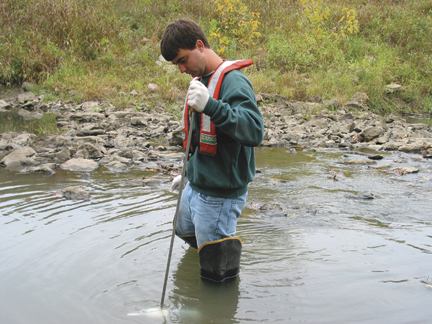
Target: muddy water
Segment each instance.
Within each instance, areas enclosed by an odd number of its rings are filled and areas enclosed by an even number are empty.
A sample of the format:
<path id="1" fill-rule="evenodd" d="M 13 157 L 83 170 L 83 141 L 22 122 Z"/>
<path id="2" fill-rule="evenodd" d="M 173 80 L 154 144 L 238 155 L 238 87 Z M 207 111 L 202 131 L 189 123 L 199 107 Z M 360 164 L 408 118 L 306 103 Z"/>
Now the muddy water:
<path id="1" fill-rule="evenodd" d="M 130 185 L 127 180 L 152 175 L 141 172 L 113 173 L 103 170 L 82 174 L 59 171 L 52 176 L 10 173 L 0 168 L 0 322 L 5 324 L 30 323 L 61 324 L 114 323 L 423 323 L 429 323 L 432 316 L 432 161 L 421 159 L 417 155 L 386 154 L 380 163 L 391 163 L 392 167 L 413 166 L 419 168 L 419 173 L 402 175 L 396 172 L 377 171 L 363 166 L 349 166 L 339 163 L 360 156 L 308 151 L 291 154 L 284 149 L 257 149 L 257 164 L 260 172 L 250 188 L 249 205 L 239 221 L 238 232 L 244 242 L 240 277 L 233 282 L 221 285 L 206 284 L 200 280 L 196 250 L 189 249 L 178 239 L 175 243 L 165 302 L 169 314 L 165 317 L 131 316 L 126 314 L 157 307 L 160 301 L 171 232 L 171 227 L 177 196 L 169 191 L 168 181 L 147 187 Z M 56 196 L 55 191 L 78 184 L 92 194 L 91 201 L 70 201 Z M 358 192 L 370 191 L 375 199 L 356 199 Z"/>

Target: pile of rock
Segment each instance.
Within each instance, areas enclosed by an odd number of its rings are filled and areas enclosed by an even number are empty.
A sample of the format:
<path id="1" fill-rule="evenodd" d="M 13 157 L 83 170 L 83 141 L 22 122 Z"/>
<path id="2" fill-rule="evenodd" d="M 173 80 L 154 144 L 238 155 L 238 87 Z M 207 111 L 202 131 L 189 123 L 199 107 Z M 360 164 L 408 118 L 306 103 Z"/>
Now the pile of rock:
<path id="1" fill-rule="evenodd" d="M 1 165 L 11 170 L 52 173 L 59 167 L 70 170 L 89 171 L 102 166 L 114 171 L 122 171 L 132 167 L 149 168 L 149 161 L 154 162 L 151 168 L 158 168 L 167 173 L 175 171 L 181 161 L 181 123 L 173 117 L 173 114 L 160 107 L 139 110 L 135 108 L 119 109 L 106 102 L 94 101 L 77 104 L 58 101 L 47 103 L 30 92 L 25 92 L 0 101 L 0 113 L 13 111 L 25 118 L 39 118 L 46 113 L 53 113 L 57 115 L 57 121 L 61 134 L 53 136 L 37 136 L 23 132 L 0 134 L 0 143 Z M 419 153 L 426 157 L 431 157 L 432 135 L 430 126 L 423 124 L 407 124 L 405 120 L 396 116 L 383 117 L 372 113 L 367 109 L 367 95 L 358 94 L 341 108 L 328 110 L 338 104 L 334 101 L 324 102 L 318 98 L 314 98 L 313 102 L 289 102 L 286 98 L 262 94 L 257 96 L 265 121 L 265 136 L 262 146 L 306 147 L 323 150 L 336 148 L 340 149 L 371 148 L 378 150 L 396 150 L 412 153 Z M 316 115 L 311 112 L 322 111 Z"/>
<path id="2" fill-rule="evenodd" d="M 1 165 L 11 170 L 22 170 L 30 172 L 47 172 L 52 173 L 58 167 L 70 170 L 90 171 L 102 165 L 112 170 L 119 171 L 126 170 L 132 166 L 148 166 L 148 161 L 157 161 L 171 159 L 178 160 L 181 155 L 179 144 L 181 143 L 181 126 L 179 121 L 174 120 L 172 114 L 165 112 L 161 107 L 151 111 L 139 111 L 135 109 L 118 109 L 110 104 L 93 101 L 77 105 L 62 102 L 44 103 L 41 99 L 29 93 L 18 94 L 15 100 L 5 101 L 0 101 L 0 111 L 14 112 L 28 119 L 31 115 L 35 119 L 45 113 L 54 113 L 58 116 L 57 121 L 61 134 L 50 136 L 36 136 L 25 132 L 0 134 L 0 150 L 8 154 L 0 161 Z"/>
<path id="3" fill-rule="evenodd" d="M 342 109 L 334 110 L 328 110 L 328 103 L 298 102 L 294 103 L 286 102 L 267 104 L 263 106 L 262 111 L 265 118 L 266 136 L 262 145 L 270 146 L 277 145 L 304 145 L 315 148 L 335 148 L 346 149 L 367 148 L 388 151 L 401 151 L 409 153 L 418 153 L 430 158 L 432 142 L 432 131 L 430 126 L 424 123 L 412 124 L 407 123 L 405 119 L 392 115 L 385 117 L 370 112 L 364 102 L 350 101 Z M 305 112 L 321 112 L 309 117 Z"/>

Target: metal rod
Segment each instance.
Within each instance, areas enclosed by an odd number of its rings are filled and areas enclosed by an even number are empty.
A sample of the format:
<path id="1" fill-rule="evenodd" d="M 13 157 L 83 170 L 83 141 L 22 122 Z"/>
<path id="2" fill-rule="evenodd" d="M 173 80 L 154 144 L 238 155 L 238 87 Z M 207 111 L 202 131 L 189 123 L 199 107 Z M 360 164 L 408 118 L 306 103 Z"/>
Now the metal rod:
<path id="1" fill-rule="evenodd" d="M 167 283 L 168 278 L 171 259 L 175 235 L 175 231 L 177 220 L 182 193 L 183 189 L 186 170 L 192 135 L 192 131 L 195 117 L 195 111 L 192 111 L 188 137 L 186 150 L 183 165 L 183 169 L 181 175 L 181 179 L 178 198 L 175 214 L 173 222 L 173 227 L 167 263 L 163 288 L 160 306 L 160 308 L 163 308 L 164 302 Z"/>

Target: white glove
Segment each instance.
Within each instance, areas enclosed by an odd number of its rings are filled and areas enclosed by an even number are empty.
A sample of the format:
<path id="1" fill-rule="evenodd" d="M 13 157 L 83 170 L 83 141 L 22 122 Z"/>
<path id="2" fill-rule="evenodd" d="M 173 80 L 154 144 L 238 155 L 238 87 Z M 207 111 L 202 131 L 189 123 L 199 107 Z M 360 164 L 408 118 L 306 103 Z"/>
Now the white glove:
<path id="1" fill-rule="evenodd" d="M 177 175 L 173 180 L 171 186 L 171 191 L 178 190 L 179 190 L 181 183 L 181 175 Z M 188 181 L 187 177 L 184 177 L 184 179 L 183 190 L 186 185 Z"/>
<path id="2" fill-rule="evenodd" d="M 190 84 L 188 92 L 188 105 L 195 109 L 198 112 L 202 112 L 207 103 L 209 99 L 209 95 L 208 90 L 200 81 L 194 80 L 190 82 Z"/>

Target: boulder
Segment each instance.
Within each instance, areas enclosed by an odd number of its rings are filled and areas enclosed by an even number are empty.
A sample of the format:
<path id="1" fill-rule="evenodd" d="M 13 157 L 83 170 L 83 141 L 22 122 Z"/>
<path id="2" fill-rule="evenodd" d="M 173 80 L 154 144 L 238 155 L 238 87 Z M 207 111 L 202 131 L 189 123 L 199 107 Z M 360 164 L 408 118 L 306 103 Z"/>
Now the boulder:
<path id="1" fill-rule="evenodd" d="M 369 142 L 376 138 L 380 137 L 384 132 L 384 129 L 381 127 L 370 126 L 370 127 L 365 128 L 362 133 L 363 141 L 365 142 Z"/>
<path id="2" fill-rule="evenodd" d="M 17 99 L 20 104 L 24 104 L 28 102 L 36 100 L 36 96 L 32 93 L 30 92 L 25 92 L 17 95 Z"/>
<path id="3" fill-rule="evenodd" d="M 0 109 L 10 109 L 12 106 L 10 104 L 3 100 L 0 100 Z"/>
<path id="4" fill-rule="evenodd" d="M 8 168 L 13 166 L 15 167 L 35 164 L 34 156 L 37 152 L 32 148 L 28 146 L 27 146 L 20 148 L 16 149 L 7 155 L 0 161 L 0 165 L 2 165 Z"/>
<path id="5" fill-rule="evenodd" d="M 92 171 L 98 167 L 98 163 L 95 161 L 90 159 L 74 158 L 70 160 L 69 160 L 62 164 L 61 163 L 61 168 L 66 170 L 77 171 Z"/>
<path id="6" fill-rule="evenodd" d="M 403 145 L 399 147 L 398 146 L 398 150 L 403 152 L 410 153 L 421 153 L 422 150 L 424 146 L 424 144 L 420 142 L 415 142 L 417 143 L 414 143 Z"/>

